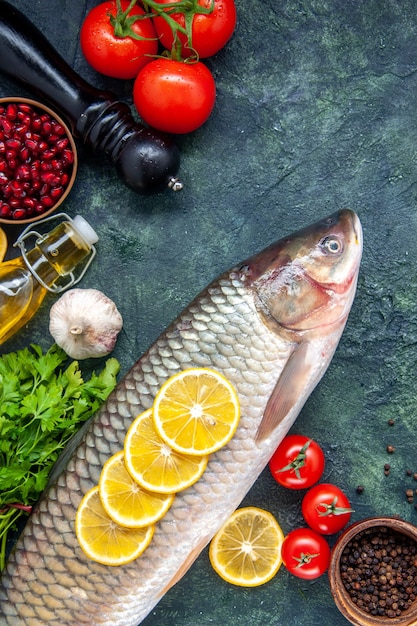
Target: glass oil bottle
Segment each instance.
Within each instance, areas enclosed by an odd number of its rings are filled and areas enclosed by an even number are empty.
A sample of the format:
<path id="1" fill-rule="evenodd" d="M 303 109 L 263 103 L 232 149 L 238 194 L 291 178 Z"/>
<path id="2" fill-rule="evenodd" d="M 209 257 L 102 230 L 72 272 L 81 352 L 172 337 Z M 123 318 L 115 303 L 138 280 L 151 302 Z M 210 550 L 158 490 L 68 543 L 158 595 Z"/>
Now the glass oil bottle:
<path id="1" fill-rule="evenodd" d="M 79 282 L 85 273 L 96 253 L 94 245 L 98 240 L 96 232 L 83 217 L 78 215 L 73 219 L 63 213 L 38 222 L 38 224 L 59 218 L 66 218 L 48 233 L 42 235 L 31 230 L 31 225 L 23 231 L 14 245 L 20 247 L 22 253 L 20 257 L 0 263 L 0 345 L 4 342 L 29 321 L 39 308 L 47 292 L 59 293 Z M 33 236 L 37 237 L 33 249 L 26 250 L 26 240 Z"/>

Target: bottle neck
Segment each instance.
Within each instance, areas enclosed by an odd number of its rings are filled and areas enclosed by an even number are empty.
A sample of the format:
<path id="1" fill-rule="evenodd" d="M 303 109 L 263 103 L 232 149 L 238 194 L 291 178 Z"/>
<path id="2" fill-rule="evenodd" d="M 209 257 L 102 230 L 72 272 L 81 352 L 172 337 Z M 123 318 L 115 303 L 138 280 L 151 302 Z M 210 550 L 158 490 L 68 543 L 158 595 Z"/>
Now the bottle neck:
<path id="1" fill-rule="evenodd" d="M 26 253 L 26 261 L 35 277 L 38 277 L 40 283 L 47 287 L 52 287 L 59 278 L 71 274 L 78 264 L 84 260 L 91 252 L 91 247 L 80 235 L 76 229 L 68 222 L 64 222 L 50 232 L 39 239 L 34 247 Z"/>

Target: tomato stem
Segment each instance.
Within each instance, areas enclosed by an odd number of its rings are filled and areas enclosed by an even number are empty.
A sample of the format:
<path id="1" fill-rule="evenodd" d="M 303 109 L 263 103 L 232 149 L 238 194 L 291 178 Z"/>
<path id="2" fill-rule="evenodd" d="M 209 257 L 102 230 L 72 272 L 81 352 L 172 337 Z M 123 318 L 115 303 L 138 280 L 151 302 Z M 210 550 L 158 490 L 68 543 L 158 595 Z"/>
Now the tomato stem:
<path id="1" fill-rule="evenodd" d="M 108 14 L 110 22 L 114 30 L 115 36 L 121 38 L 130 37 L 136 40 L 148 40 L 150 39 L 139 35 L 133 31 L 132 26 L 136 21 L 150 18 L 149 14 L 129 15 L 131 11 L 137 3 L 137 0 L 131 0 L 125 11 L 123 11 L 121 4 L 121 0 L 116 0 L 116 5 L 117 7 L 115 16 L 109 12 Z"/>
<path id="2" fill-rule="evenodd" d="M 337 507 L 337 502 L 338 500 L 337 495 L 330 504 L 322 502 L 317 505 L 316 509 L 319 516 L 324 517 L 332 514 L 336 516 L 341 515 L 348 513 L 354 512 L 353 508 L 347 507 Z"/>
<path id="3" fill-rule="evenodd" d="M 289 463 L 285 466 L 279 469 L 278 472 L 290 471 L 294 471 L 298 479 L 301 479 L 300 470 L 305 465 L 307 450 L 311 443 L 313 439 L 309 439 L 300 450 L 295 458 Z"/>
<path id="4" fill-rule="evenodd" d="M 300 557 L 297 557 L 293 556 L 294 560 L 297 561 L 297 565 L 294 567 L 298 568 L 302 567 L 304 565 L 309 564 L 312 560 L 312 559 L 317 557 L 320 556 L 320 553 L 313 553 L 315 554 L 301 552 Z"/>
<path id="5" fill-rule="evenodd" d="M 192 28 L 194 16 L 198 14 L 210 14 L 214 10 L 215 0 L 210 0 L 210 7 L 202 7 L 197 0 L 182 0 L 178 2 L 170 2 L 163 5 L 156 0 L 141 0 L 144 7 L 151 12 L 146 15 L 151 17 L 160 16 L 168 23 L 172 31 L 173 37 L 173 43 L 170 54 L 172 59 L 178 61 L 183 61 L 182 54 L 183 45 L 178 35 L 180 33 L 186 37 L 185 47 L 189 50 L 193 50 L 192 35 Z M 179 24 L 176 20 L 172 18 L 171 14 L 177 14 L 180 13 L 184 14 L 185 27 Z M 198 60 L 198 55 L 195 51 L 194 60 Z"/>

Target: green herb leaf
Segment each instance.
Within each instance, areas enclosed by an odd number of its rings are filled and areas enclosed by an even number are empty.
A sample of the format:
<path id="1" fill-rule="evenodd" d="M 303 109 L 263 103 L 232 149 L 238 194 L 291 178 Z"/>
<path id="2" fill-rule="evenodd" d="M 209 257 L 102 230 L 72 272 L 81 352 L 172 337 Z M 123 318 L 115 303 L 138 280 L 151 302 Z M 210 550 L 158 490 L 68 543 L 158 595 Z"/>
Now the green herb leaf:
<path id="1" fill-rule="evenodd" d="M 0 571 L 4 568 L 7 538 L 10 532 L 15 529 L 18 520 L 28 512 L 18 507 L 24 506 L 28 509 L 36 502 L 47 484 L 49 474 L 62 449 L 81 425 L 93 415 L 116 386 L 120 365 L 116 358 L 108 358 L 99 374 L 93 372 L 88 380 L 84 380 L 78 361 L 70 361 L 64 351 L 55 344 L 45 352 L 37 345 L 0 356 Z"/>

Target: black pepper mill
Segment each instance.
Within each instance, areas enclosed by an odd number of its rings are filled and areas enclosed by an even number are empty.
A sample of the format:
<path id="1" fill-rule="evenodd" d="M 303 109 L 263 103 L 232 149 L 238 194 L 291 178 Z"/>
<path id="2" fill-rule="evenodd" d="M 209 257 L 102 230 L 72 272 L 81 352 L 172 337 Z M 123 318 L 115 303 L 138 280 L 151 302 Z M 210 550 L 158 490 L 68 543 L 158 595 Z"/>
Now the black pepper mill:
<path id="1" fill-rule="evenodd" d="M 152 193 L 160 191 L 167 186 L 177 190 L 183 187 L 177 177 L 180 160 L 179 149 L 169 138 L 158 132 L 135 122 L 128 104 L 118 101 L 113 93 L 95 88 L 78 75 L 58 53 L 33 23 L 17 9 L 5 0 L 0 0 L 0 70 L 29 88 L 56 108 L 68 121 L 73 135 L 94 151 L 104 153 L 112 160 L 120 177 L 129 188 L 141 193 Z"/>

